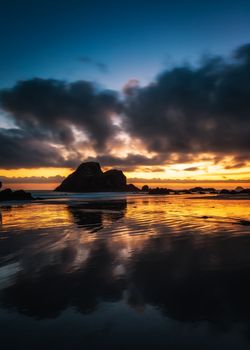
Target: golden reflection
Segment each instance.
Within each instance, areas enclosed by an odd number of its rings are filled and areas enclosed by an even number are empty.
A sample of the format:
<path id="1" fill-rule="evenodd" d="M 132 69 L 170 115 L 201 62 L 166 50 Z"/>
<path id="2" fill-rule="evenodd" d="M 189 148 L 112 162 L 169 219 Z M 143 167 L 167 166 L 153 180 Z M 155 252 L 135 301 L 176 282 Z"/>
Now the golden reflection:
<path id="1" fill-rule="evenodd" d="M 155 234 L 155 225 L 168 225 L 173 227 L 180 223 L 184 225 L 185 223 L 189 224 L 191 219 L 195 219 L 199 220 L 203 217 L 226 222 L 241 219 L 249 220 L 250 214 L 249 200 L 233 200 L 228 199 L 222 200 L 199 197 L 196 195 L 170 195 L 168 196 L 144 196 L 128 197 L 126 211 L 122 211 L 98 209 L 93 209 L 81 208 L 77 209 L 77 215 L 88 217 L 89 214 L 98 214 L 98 219 L 101 222 L 94 222 L 85 226 L 90 227 L 89 232 L 91 232 L 91 224 L 94 230 L 97 227 L 103 231 L 111 229 L 111 233 L 118 239 L 124 237 L 128 234 L 136 239 L 137 236 L 144 237 L 148 235 Z M 34 203 L 2 207 L 2 229 L 6 230 L 15 228 L 18 229 L 38 229 L 67 227 L 74 228 L 75 224 L 72 221 L 72 213 L 67 204 L 54 204 L 47 202 L 42 203 Z M 114 217 L 120 213 L 121 218 L 114 222 Z M 203 226 L 197 221 L 200 230 Z M 80 228 L 84 228 L 84 223 Z"/>
<path id="2" fill-rule="evenodd" d="M 202 236 L 213 236 L 225 231 L 228 235 L 249 234 L 249 228 L 240 225 L 240 220 L 249 220 L 250 216 L 249 200 L 221 200 L 198 198 L 200 199 L 188 199 L 186 195 L 177 196 L 144 196 L 128 197 L 126 209 L 122 210 L 85 209 L 79 204 L 74 207 L 70 207 L 66 204 L 38 203 L 2 208 L 2 223 L 0 231 L 0 236 L 8 238 L 13 234 L 18 234 L 21 238 L 23 233 L 32 233 L 32 240 L 27 242 L 26 254 L 31 258 L 43 253 L 48 257 L 40 261 L 41 266 L 49 261 L 61 261 L 63 253 L 67 257 L 61 267 L 63 271 L 68 272 L 84 266 L 100 244 L 105 244 L 106 248 L 114 259 L 113 274 L 115 279 L 127 272 L 127 265 L 132 257 L 143 251 L 155 240 L 164 238 L 161 247 L 165 253 L 171 251 L 175 236 L 180 238 L 186 235 L 191 235 L 193 244 L 199 241 Z"/>
<path id="3" fill-rule="evenodd" d="M 39 204 L 26 204 L 22 205 L 15 205 L 7 207 L 3 207 L 2 212 L 2 229 L 6 230 L 17 229 L 38 229 L 57 228 L 66 226 L 71 224 L 71 220 L 70 215 L 65 205 Z"/>

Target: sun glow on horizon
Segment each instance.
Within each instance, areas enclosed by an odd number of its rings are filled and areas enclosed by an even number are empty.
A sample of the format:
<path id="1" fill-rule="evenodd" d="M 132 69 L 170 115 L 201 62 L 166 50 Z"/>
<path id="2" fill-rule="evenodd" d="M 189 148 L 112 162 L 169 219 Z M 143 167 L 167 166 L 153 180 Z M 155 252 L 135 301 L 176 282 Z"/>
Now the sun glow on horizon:
<path id="1" fill-rule="evenodd" d="M 73 170 L 74 169 L 62 167 L 63 168 L 57 168 L 49 167 L 47 168 L 29 168 L 9 169 L 2 169 L 0 170 L 0 174 L 1 176 L 12 177 L 34 177 L 32 176 L 38 177 L 42 177 L 61 176 L 66 176 L 70 174 Z"/>
<path id="2" fill-rule="evenodd" d="M 228 166 L 230 158 L 226 161 L 215 164 L 211 160 L 205 161 L 199 161 L 191 163 L 181 163 L 159 166 L 137 166 L 125 169 L 124 170 L 128 183 L 133 183 L 139 187 L 147 184 L 152 187 L 160 186 L 165 187 L 187 188 L 200 183 L 207 184 L 211 187 L 215 187 L 219 188 L 224 187 L 233 187 L 244 182 L 245 186 L 250 184 L 250 164 L 248 163 L 242 167 L 236 168 Z M 75 169 L 67 168 L 38 168 L 2 169 L 0 172 L 4 187 L 8 186 L 14 189 L 44 189 L 49 190 L 53 189 L 61 182 L 62 178 L 68 176 Z M 104 166 L 102 170 L 107 170 L 111 168 L 117 168 L 123 170 L 121 166 Z M 232 185 L 228 185 L 231 181 Z"/>

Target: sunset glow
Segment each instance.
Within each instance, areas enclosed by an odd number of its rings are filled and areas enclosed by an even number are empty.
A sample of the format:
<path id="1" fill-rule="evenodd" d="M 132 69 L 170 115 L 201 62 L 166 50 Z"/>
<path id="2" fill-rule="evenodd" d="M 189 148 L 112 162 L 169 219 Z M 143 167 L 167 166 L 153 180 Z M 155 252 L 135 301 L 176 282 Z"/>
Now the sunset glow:
<path id="1" fill-rule="evenodd" d="M 139 188 L 148 183 L 151 187 L 184 188 L 191 188 L 193 183 L 201 186 L 210 187 L 223 188 L 225 187 L 232 188 L 236 187 L 240 184 L 245 187 L 249 186 L 250 182 L 249 174 L 250 172 L 250 166 L 248 162 L 244 167 L 230 169 L 230 165 L 231 158 L 229 157 L 222 162 L 215 164 L 211 162 L 201 162 L 177 164 L 164 166 L 141 166 L 131 170 L 125 171 L 128 181 L 135 183 Z M 10 185 L 14 188 L 35 189 L 53 189 L 61 182 L 62 178 L 67 176 L 74 170 L 70 168 L 32 168 L 30 169 L 15 169 L 11 170 L 1 169 L 1 176 L 9 180 L 5 180 L 6 185 Z M 104 167 L 104 170 L 108 170 L 110 167 Z"/>

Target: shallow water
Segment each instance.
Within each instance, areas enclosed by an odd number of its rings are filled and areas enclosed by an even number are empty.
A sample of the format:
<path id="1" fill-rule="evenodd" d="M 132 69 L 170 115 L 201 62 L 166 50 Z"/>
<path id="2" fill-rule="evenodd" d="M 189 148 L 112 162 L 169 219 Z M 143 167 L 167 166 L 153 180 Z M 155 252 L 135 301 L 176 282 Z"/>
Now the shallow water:
<path id="1" fill-rule="evenodd" d="M 68 196 L 27 204 L 18 203 L 1 207 L 2 223 L 0 227 L 0 323 L 1 349 L 129 349 L 250 349 L 250 226 L 242 225 L 242 220 L 250 220 L 250 200 L 243 200 L 189 199 L 185 196 L 143 196 L 109 195 L 107 201 L 104 194 L 92 196 Z"/>

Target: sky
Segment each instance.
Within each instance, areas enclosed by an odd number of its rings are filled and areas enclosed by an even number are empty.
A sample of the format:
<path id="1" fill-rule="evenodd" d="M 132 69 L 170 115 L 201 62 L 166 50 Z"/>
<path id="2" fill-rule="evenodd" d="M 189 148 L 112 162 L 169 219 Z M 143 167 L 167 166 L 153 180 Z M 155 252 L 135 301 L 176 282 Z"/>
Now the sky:
<path id="1" fill-rule="evenodd" d="M 51 188 L 83 161 L 93 160 L 100 162 L 104 169 L 114 167 L 124 170 L 129 179 L 137 183 L 163 183 L 221 182 L 250 182 L 249 136 L 250 128 L 250 1 L 187 1 L 129 1 L 93 1 L 2 0 L 0 6 L 0 40 L 1 44 L 0 67 L 0 178 L 7 184 Z"/>

